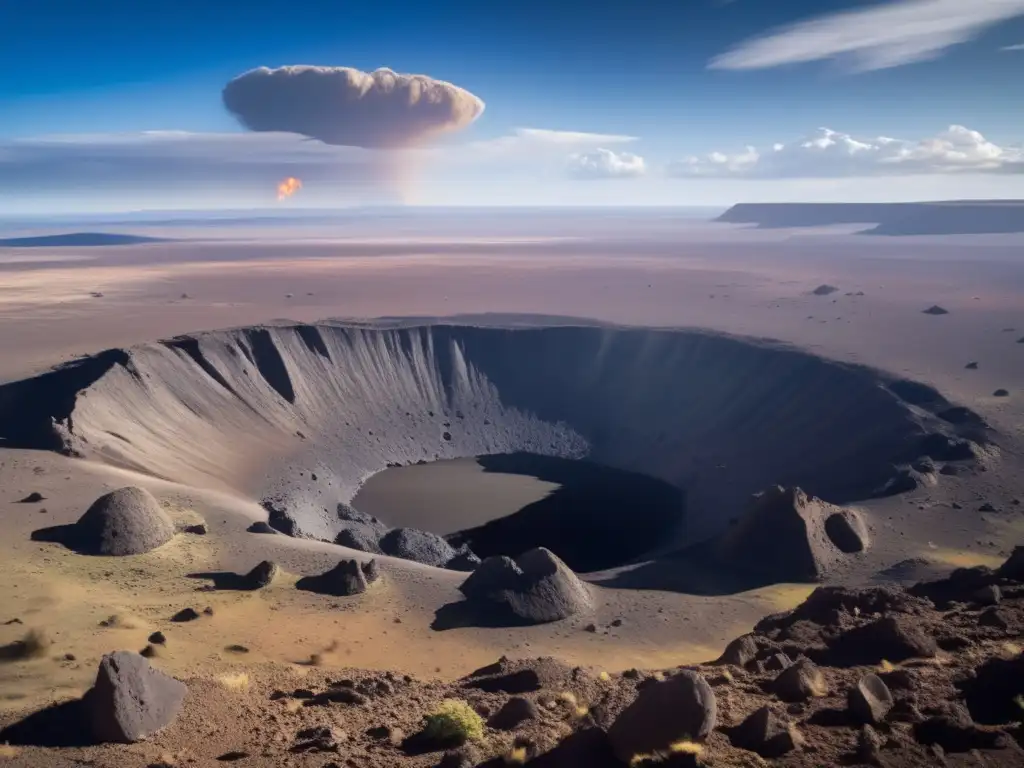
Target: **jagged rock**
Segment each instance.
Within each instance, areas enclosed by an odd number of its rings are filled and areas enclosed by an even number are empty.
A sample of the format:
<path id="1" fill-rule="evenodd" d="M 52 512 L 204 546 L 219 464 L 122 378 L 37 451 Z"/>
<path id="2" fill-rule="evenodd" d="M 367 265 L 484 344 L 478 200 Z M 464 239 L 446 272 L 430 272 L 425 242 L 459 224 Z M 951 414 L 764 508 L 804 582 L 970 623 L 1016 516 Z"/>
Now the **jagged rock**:
<path id="1" fill-rule="evenodd" d="M 1024 691 L 1024 655 L 1018 655 L 1010 659 L 994 658 L 990 659 L 976 669 L 974 676 L 963 682 L 961 687 L 967 707 L 973 720 L 984 724 L 999 725 L 1021 720 L 1023 714 L 1018 699 Z"/>
<path id="2" fill-rule="evenodd" d="M 747 634 L 739 637 L 730 642 L 716 663 L 744 667 L 756 659 L 760 650 L 758 643 L 753 634 Z"/>
<path id="3" fill-rule="evenodd" d="M 166 643 L 166 638 L 164 634 L 160 631 L 156 631 L 151 634 L 148 638 L 148 642 L 152 644 L 163 645 Z"/>
<path id="4" fill-rule="evenodd" d="M 986 731 L 975 725 L 968 713 L 956 704 L 949 708 L 948 714 L 933 716 L 914 726 L 914 735 L 918 742 L 927 746 L 940 745 L 944 751 L 957 753 L 970 751 L 974 749 L 989 749 L 1004 746 L 1006 738 L 1004 734 Z"/>
<path id="5" fill-rule="evenodd" d="M 1003 388 L 999 388 L 994 391 L 993 394 L 994 397 L 1001 397 L 1001 398 L 1009 396 L 1009 391 Z"/>
<path id="6" fill-rule="evenodd" d="M 782 700 L 788 702 L 801 702 L 813 697 L 819 697 L 827 695 L 828 689 L 824 674 L 814 663 L 807 659 L 800 659 L 791 666 L 782 671 L 770 685 L 771 690 Z"/>
<path id="7" fill-rule="evenodd" d="M 996 574 L 1002 578 L 1018 582 L 1024 582 L 1024 546 L 1016 546 L 1009 558 L 997 569 Z"/>
<path id="8" fill-rule="evenodd" d="M 826 296 L 841 290 L 837 287 L 826 284 L 822 284 L 813 290 L 811 294 L 818 296 Z"/>
<path id="9" fill-rule="evenodd" d="M 175 533 L 175 526 L 151 493 L 139 487 L 125 487 L 106 494 L 96 500 L 74 526 L 73 543 L 75 548 L 95 555 L 118 556 L 142 554 L 163 545 L 172 539 Z"/>
<path id="10" fill-rule="evenodd" d="M 243 577 L 246 584 L 252 589 L 260 589 L 269 586 L 279 574 L 281 570 L 277 564 L 271 561 L 262 561 Z"/>
<path id="11" fill-rule="evenodd" d="M 881 762 L 881 748 L 883 744 L 881 736 L 870 725 L 864 724 L 858 734 L 856 753 L 859 760 L 870 765 L 879 765 Z"/>
<path id="12" fill-rule="evenodd" d="M 949 314 L 949 311 L 938 305 L 933 305 L 928 308 L 922 311 L 924 314 L 935 315 L 944 315 Z"/>
<path id="13" fill-rule="evenodd" d="M 995 584 L 989 584 L 977 590 L 973 596 L 973 602 L 983 606 L 993 606 L 998 604 L 1002 598 L 1001 588 Z"/>
<path id="14" fill-rule="evenodd" d="M 376 574 L 376 566 L 372 560 L 364 566 L 356 560 L 341 560 L 333 569 L 317 576 L 308 576 L 301 579 L 295 584 L 298 589 L 336 596 L 352 596 L 365 592 L 370 582 L 367 578 L 367 570 Z"/>
<path id="15" fill-rule="evenodd" d="M 539 711 L 533 701 L 522 696 L 515 696 L 508 700 L 494 716 L 489 721 L 489 727 L 501 730 L 513 730 L 525 721 L 538 719 Z"/>
<path id="16" fill-rule="evenodd" d="M 990 569 L 984 566 L 966 568 L 957 568 L 945 578 L 932 581 L 921 582 L 911 587 L 908 591 L 914 595 L 928 599 L 941 609 L 946 609 L 954 602 L 973 602 L 979 593 L 994 584 L 996 577 Z"/>
<path id="17" fill-rule="evenodd" d="M 37 492 L 32 492 L 26 496 L 18 501 L 18 503 L 27 504 L 38 503 L 46 499 L 41 493 Z"/>
<path id="18" fill-rule="evenodd" d="M 546 548 L 535 548 L 521 555 L 514 561 L 506 557 L 487 558 L 459 587 L 468 598 L 484 607 L 500 608 L 509 612 L 520 620 L 532 623 L 541 623 L 560 620 L 590 609 L 592 600 L 588 589 L 564 563 Z"/>
<path id="19" fill-rule="evenodd" d="M 970 362 L 965 365 L 965 369 L 972 370 L 977 370 L 979 366 L 978 362 L 974 361 L 973 361 L 971 362 Z"/>
<path id="20" fill-rule="evenodd" d="M 443 568 L 457 553 L 444 538 L 436 534 L 409 528 L 398 528 L 390 531 L 381 538 L 379 544 L 385 554 Z"/>
<path id="21" fill-rule="evenodd" d="M 715 727 L 717 716 L 717 706 L 714 691 L 701 675 L 692 671 L 685 671 L 667 680 L 651 684 L 640 690 L 637 697 L 615 720 L 608 732 L 609 739 L 616 756 L 627 764 L 636 754 L 650 754 L 667 749 L 669 745 L 684 739 L 703 741 Z"/>
<path id="22" fill-rule="evenodd" d="M 561 660 L 549 657 L 511 661 L 507 657 L 503 657 L 497 662 L 477 670 L 462 680 L 464 686 L 492 693 L 503 693 L 515 695 L 546 689 L 565 689 L 573 679 L 573 668 Z"/>
<path id="23" fill-rule="evenodd" d="M 258 521 L 251 524 L 246 530 L 251 533 L 262 534 L 275 534 L 279 532 L 268 523 L 263 521 Z"/>
<path id="24" fill-rule="evenodd" d="M 198 620 L 200 617 L 200 613 L 193 608 L 187 607 L 174 614 L 171 618 L 171 622 L 182 623 Z"/>
<path id="25" fill-rule="evenodd" d="M 828 586 L 816 588 L 804 602 L 788 613 L 766 617 L 755 625 L 755 631 L 766 633 L 776 629 L 784 629 L 804 620 L 823 626 L 833 626 L 841 616 L 859 616 L 904 614 L 915 615 L 927 613 L 932 607 L 930 603 L 897 587 L 879 587 L 853 588 Z"/>
<path id="26" fill-rule="evenodd" d="M 380 568 L 377 559 L 372 559 L 360 565 L 364 577 L 368 585 L 376 582 L 381 576 Z"/>
<path id="27" fill-rule="evenodd" d="M 87 710 L 90 714 L 93 735 L 100 742 L 133 743 L 142 740 L 168 726 L 177 716 L 188 689 L 184 684 L 155 669 L 140 655 L 125 651 L 121 651 L 103 656 L 94 686 L 86 695 Z"/>
<path id="28" fill-rule="evenodd" d="M 997 607 L 993 606 L 983 611 L 978 618 L 978 625 L 984 627 L 989 627 L 1005 631 L 1010 628 L 1010 622 L 1007 615 Z"/>
<path id="29" fill-rule="evenodd" d="M 794 662 L 784 653 L 780 652 L 770 656 L 764 661 L 763 668 L 767 671 L 781 671 L 787 669 Z"/>
<path id="30" fill-rule="evenodd" d="M 480 565 L 482 561 L 475 553 L 464 547 L 450 560 L 446 563 L 445 567 L 450 570 L 465 572 L 472 572 Z"/>
<path id="31" fill-rule="evenodd" d="M 732 569 L 740 567 L 766 583 L 819 581 L 851 552 L 860 551 L 867 546 L 866 528 L 855 512 L 835 506 L 807 494 L 799 488 L 775 486 L 755 496 L 750 509 L 728 530 L 710 544 L 712 558 Z M 774 544 L 770 547 L 765 546 L 766 540 Z M 708 545 L 701 544 L 702 549 L 707 550 Z"/>
<path id="32" fill-rule="evenodd" d="M 935 656 L 938 650 L 937 642 L 920 627 L 905 617 L 888 616 L 845 632 L 829 643 L 827 659 L 830 663 L 845 665 L 878 665 L 884 660 L 899 662 L 911 658 L 930 658 Z"/>
<path id="33" fill-rule="evenodd" d="M 765 706 L 752 713 L 739 725 L 731 729 L 728 734 L 733 746 L 755 752 L 765 758 L 779 758 L 797 746 L 797 738 L 793 729 L 780 718 L 769 707 Z"/>
<path id="34" fill-rule="evenodd" d="M 861 678 L 856 685 L 848 691 L 848 712 L 855 723 L 879 724 L 884 721 L 887 715 L 892 708 L 894 701 L 892 694 L 884 682 L 876 674 L 868 674 Z"/>
<path id="35" fill-rule="evenodd" d="M 197 524 L 188 525 L 183 528 L 183 532 L 192 535 L 208 535 L 208 529 L 205 523 Z"/>
<path id="36" fill-rule="evenodd" d="M 976 444 L 962 437 L 952 436 L 941 433 L 930 433 L 922 438 L 918 448 L 921 453 L 928 457 L 937 461 L 965 461 L 978 458 L 982 453 Z M 954 415 L 946 411 L 948 418 L 967 421 L 969 417 L 965 415 Z"/>

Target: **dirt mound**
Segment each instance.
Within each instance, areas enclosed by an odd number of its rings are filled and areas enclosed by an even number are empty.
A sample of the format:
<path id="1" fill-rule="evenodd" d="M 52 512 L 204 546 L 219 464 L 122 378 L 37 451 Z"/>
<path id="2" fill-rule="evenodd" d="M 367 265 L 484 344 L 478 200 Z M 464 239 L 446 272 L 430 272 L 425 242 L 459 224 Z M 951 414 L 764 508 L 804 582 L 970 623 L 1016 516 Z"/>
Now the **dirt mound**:
<path id="1" fill-rule="evenodd" d="M 147 490 L 136 487 L 125 487 L 106 494 L 97 499 L 75 524 L 57 529 L 45 529 L 32 535 L 38 540 L 56 540 L 77 551 L 88 554 L 110 556 L 136 555 L 150 551 L 170 541 L 175 534 L 175 526 L 158 502 Z"/>
<path id="2" fill-rule="evenodd" d="M 856 511 L 835 506 L 807 494 L 801 489 L 776 486 L 756 496 L 748 512 L 708 547 L 712 559 L 723 567 L 743 570 L 763 583 L 794 582 L 813 582 L 822 580 L 843 563 L 849 555 L 862 551 L 868 547 L 867 525 Z"/>
<path id="3" fill-rule="evenodd" d="M 536 548 L 516 558 L 496 557 L 486 559 L 466 580 L 460 587 L 464 595 L 486 613 L 492 611 L 508 612 L 527 623 L 542 623 L 564 619 L 592 608 L 592 600 L 588 587 L 554 554 L 543 548 Z"/>
<path id="4" fill-rule="evenodd" d="M 529 453 L 590 462 L 659 479 L 686 493 L 686 513 L 662 539 L 667 549 L 718 535 L 728 520 L 739 515 L 752 494 L 784 479 L 838 505 L 871 496 L 922 455 L 918 442 L 925 434 L 984 443 L 989 430 L 977 416 L 951 423 L 937 414 L 959 412 L 934 389 L 865 368 L 832 361 L 776 343 L 688 330 L 622 328 L 579 324 L 541 328 L 410 323 L 286 325 L 220 331 L 102 353 L 29 380 L 0 386 L 0 439 L 10 446 L 62 451 L 188 484 L 231 489 L 268 502 L 271 526 L 288 534 L 334 542 L 342 531 L 367 524 L 340 513 L 367 477 L 392 465 L 480 455 Z M 365 529 L 346 535 L 349 545 L 373 539 Z M 246 471 L 251 465 L 270 468 L 259 478 Z"/>

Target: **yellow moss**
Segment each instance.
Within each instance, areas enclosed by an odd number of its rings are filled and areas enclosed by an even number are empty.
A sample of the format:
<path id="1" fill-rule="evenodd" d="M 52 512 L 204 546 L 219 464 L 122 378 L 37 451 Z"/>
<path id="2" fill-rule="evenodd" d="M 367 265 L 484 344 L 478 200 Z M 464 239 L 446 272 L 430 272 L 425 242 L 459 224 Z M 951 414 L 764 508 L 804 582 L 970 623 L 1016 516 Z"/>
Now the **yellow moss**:
<path id="1" fill-rule="evenodd" d="M 1013 657 L 1019 656 L 1024 650 L 1022 650 L 1021 646 L 1015 643 L 1009 642 L 1005 642 L 1002 647 L 1006 656 Z"/>
<path id="2" fill-rule="evenodd" d="M 586 717 L 589 713 L 589 708 L 581 705 L 576 707 L 575 711 L 575 715 L 579 718 Z"/>
<path id="3" fill-rule="evenodd" d="M 888 673 L 894 671 L 895 667 L 892 663 L 885 659 L 881 660 L 881 671 L 884 673 Z"/>
<path id="4" fill-rule="evenodd" d="M 240 673 L 222 675 L 217 677 L 218 682 L 225 687 L 231 690 L 241 690 L 248 689 L 250 682 L 249 674 L 245 672 L 238 672 Z"/>
<path id="5" fill-rule="evenodd" d="M 524 746 L 514 746 L 504 757 L 504 763 L 511 765 L 520 765 L 525 764 L 528 756 L 527 748 Z"/>
<path id="6" fill-rule="evenodd" d="M 476 741 L 482 739 L 484 734 L 484 722 L 478 713 L 465 701 L 453 699 L 445 699 L 434 712 L 426 716 L 425 732 L 427 736 L 441 740 L 466 741 Z"/>
<path id="7" fill-rule="evenodd" d="M 21 752 L 18 748 L 5 743 L 0 745 L 0 759 L 13 759 Z"/>
<path id="8" fill-rule="evenodd" d="M 734 681 L 734 677 L 728 669 L 724 669 L 721 675 L 727 682 L 731 683 Z"/>
<path id="9" fill-rule="evenodd" d="M 558 694 L 558 699 L 562 701 L 575 708 L 578 704 L 576 696 L 572 692 L 564 691 Z"/>
<path id="10" fill-rule="evenodd" d="M 678 754 L 680 753 L 694 755 L 699 755 L 703 753 L 704 749 L 702 745 L 688 740 L 680 740 L 670 745 L 669 750 L 671 753 Z"/>
<path id="11" fill-rule="evenodd" d="M 603 670 L 599 674 L 599 679 L 604 682 L 608 682 L 611 678 L 610 674 L 607 671 Z"/>

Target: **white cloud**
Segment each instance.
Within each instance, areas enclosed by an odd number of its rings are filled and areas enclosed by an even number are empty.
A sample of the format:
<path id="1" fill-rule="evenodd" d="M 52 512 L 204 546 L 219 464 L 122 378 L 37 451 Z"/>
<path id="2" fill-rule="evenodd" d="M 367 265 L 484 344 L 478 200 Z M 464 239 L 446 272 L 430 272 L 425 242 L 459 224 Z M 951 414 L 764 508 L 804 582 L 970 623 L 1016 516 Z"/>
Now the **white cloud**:
<path id="1" fill-rule="evenodd" d="M 823 128 L 810 137 L 791 143 L 777 143 L 763 153 L 750 146 L 735 154 L 716 152 L 700 157 L 691 157 L 669 165 L 669 175 L 680 177 L 821 178 L 961 173 L 1024 173 L 1024 148 L 1000 146 L 988 140 L 980 133 L 956 124 L 935 136 L 916 141 L 911 141 L 887 137 L 861 138 Z"/>
<path id="2" fill-rule="evenodd" d="M 1024 15 L 1024 0 L 891 0 L 886 3 L 867 8 L 828 14 L 771 31 L 763 36 L 751 39 L 714 58 L 709 64 L 711 68 L 736 70 L 765 69 L 784 65 L 844 57 L 851 58 L 856 71 L 878 70 L 938 58 L 951 47 L 972 40 L 988 28 L 1006 20 Z"/>
<path id="3" fill-rule="evenodd" d="M 1019 44 L 1001 47 L 1000 49 L 1002 51 L 1024 51 L 1024 43 Z"/>
<path id="4" fill-rule="evenodd" d="M 570 177 L 584 180 L 634 178 L 644 175 L 646 168 L 644 159 L 636 154 L 625 152 L 618 153 L 604 148 L 598 148 L 592 152 L 572 154 L 569 158 L 567 171 Z"/>
<path id="5" fill-rule="evenodd" d="M 549 151 L 555 151 L 563 153 L 567 150 L 584 150 L 606 145 L 629 143 L 638 140 L 633 136 L 530 128 L 516 128 L 511 134 L 490 139 L 472 142 L 458 147 L 459 151 L 469 151 L 481 154 L 499 155 L 520 152 L 535 153 Z"/>

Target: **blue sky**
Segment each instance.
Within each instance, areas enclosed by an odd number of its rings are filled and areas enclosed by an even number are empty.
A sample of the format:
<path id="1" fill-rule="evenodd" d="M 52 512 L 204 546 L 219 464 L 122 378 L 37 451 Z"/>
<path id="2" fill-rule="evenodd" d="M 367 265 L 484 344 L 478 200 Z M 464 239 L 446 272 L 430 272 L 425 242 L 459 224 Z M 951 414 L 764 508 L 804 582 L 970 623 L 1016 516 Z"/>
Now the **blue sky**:
<path id="1" fill-rule="evenodd" d="M 75 162 L 84 169 L 93 145 L 89 135 L 181 131 L 176 141 L 194 148 L 206 135 L 243 132 L 221 104 L 221 89 L 231 78 L 253 67 L 312 64 L 421 73 L 459 85 L 483 99 L 488 108 L 474 125 L 443 142 L 450 154 L 431 159 L 418 183 L 418 201 L 451 204 L 463 201 L 581 203 L 720 204 L 781 194 L 874 199 L 878 196 L 1024 196 L 1017 162 L 1024 133 L 1019 117 L 1024 96 L 1024 51 L 1005 50 L 1024 42 L 1024 0 L 895 0 L 881 1 L 642 0 L 586 5 L 545 1 L 358 4 L 326 0 L 248 0 L 244 3 L 206 0 L 34 0 L 0 3 L 0 199 L 29 207 L 64 206 L 90 179 L 85 170 L 61 177 L 70 151 L 48 157 L 39 137 L 75 134 Z M 159 175 L 149 191 L 126 170 L 94 178 L 95 204 L 125 205 L 134 200 L 176 206 L 182 194 Z M 491 157 L 474 169 L 471 147 L 514 137 L 521 128 L 596 134 L 596 139 L 542 148 L 531 138 L 503 172 Z M 234 186 L 227 177 L 215 187 L 217 196 L 240 196 L 225 203 L 259 204 L 260 194 L 248 195 L 247 176 Z M 823 126 L 839 133 L 820 167 L 800 146 L 827 138 Z M 303 188 L 308 203 L 328 204 L 327 180 Z M 907 142 L 897 158 L 879 136 Z M 231 147 L 233 167 L 245 162 L 245 146 Z M 600 135 L 633 136 L 630 142 L 601 142 Z M 29 170 L 46 167 L 47 177 L 31 180 Z M 874 160 L 847 162 L 843 151 Z M 107 140 L 103 163 L 116 162 Z M 954 124 L 979 133 L 952 133 Z"/>

